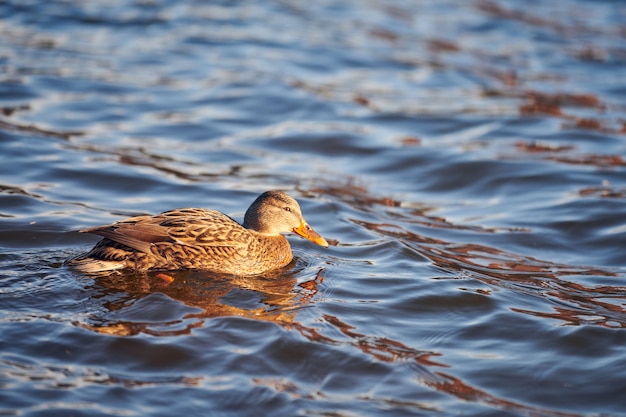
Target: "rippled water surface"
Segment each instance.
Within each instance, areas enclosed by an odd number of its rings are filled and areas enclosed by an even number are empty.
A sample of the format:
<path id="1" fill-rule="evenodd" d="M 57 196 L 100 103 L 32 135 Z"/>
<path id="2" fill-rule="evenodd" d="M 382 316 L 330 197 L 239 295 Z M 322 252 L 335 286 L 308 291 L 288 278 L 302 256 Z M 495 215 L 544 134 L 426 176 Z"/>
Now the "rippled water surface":
<path id="1" fill-rule="evenodd" d="M 395 0 L 223 2 L 158 0 L 74 1 L 8 0 L 0 8 L 0 414 L 30 416 L 305 416 L 617 416 L 626 414 L 626 6 L 623 1 L 405 1 Z M 155 273 L 88 277 L 64 267 L 63 261 L 90 248 L 99 239 L 76 231 L 133 215 L 190 206 L 214 208 L 240 219 L 253 198 L 267 189 L 283 189 L 298 199 L 309 222 L 332 243 L 328 250 L 290 236 L 297 259 L 286 269 L 255 277 L 218 276 L 196 271 L 177 271 L 169 284 Z"/>

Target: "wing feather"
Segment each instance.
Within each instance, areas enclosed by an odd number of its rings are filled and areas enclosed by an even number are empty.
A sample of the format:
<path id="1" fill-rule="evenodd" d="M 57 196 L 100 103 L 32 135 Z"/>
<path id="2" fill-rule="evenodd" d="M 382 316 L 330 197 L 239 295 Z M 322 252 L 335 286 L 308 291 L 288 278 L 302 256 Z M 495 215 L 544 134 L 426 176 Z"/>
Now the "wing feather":
<path id="1" fill-rule="evenodd" d="M 153 254 L 154 244 L 167 243 L 189 246 L 234 247 L 248 246 L 251 238 L 249 231 L 227 215 L 214 210 L 188 208 L 168 211 L 155 216 L 137 216 L 108 225 L 86 229 L 81 231 L 102 236 L 141 252 Z"/>

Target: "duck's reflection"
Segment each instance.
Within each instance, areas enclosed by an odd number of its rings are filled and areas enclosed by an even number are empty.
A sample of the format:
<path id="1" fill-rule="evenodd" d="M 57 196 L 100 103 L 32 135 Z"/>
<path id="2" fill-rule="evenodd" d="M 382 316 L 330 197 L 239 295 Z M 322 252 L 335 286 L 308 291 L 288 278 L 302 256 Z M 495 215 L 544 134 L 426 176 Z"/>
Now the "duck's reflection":
<path id="1" fill-rule="evenodd" d="M 105 274 L 93 276 L 94 284 L 100 288 L 95 298 L 104 298 L 102 305 L 105 309 L 107 318 L 92 317 L 89 323 L 82 322 L 77 325 L 99 333 L 126 336 L 142 333 L 158 336 L 166 336 L 188 334 L 193 329 L 201 326 L 206 319 L 228 316 L 233 316 L 275 322 L 285 325 L 294 323 L 297 311 L 308 304 L 310 300 L 318 291 L 317 286 L 324 280 L 324 269 L 319 270 L 307 280 L 302 281 L 303 269 L 294 262 L 286 267 L 263 275 L 253 276 L 237 276 L 199 271 L 177 271 L 136 273 L 130 272 Z M 136 304 L 159 293 L 168 299 L 169 304 L 177 303 L 183 306 L 186 313 L 170 322 L 161 320 L 156 326 L 154 320 L 136 321 L 131 313 L 123 314 L 123 310 L 130 310 Z M 127 320 L 109 320 L 113 316 L 129 316 Z"/>

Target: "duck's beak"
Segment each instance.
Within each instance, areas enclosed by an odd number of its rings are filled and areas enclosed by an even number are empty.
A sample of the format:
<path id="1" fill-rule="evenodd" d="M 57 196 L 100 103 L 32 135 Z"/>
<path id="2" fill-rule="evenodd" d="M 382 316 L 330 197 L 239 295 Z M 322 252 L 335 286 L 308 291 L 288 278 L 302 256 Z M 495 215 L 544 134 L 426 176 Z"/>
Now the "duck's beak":
<path id="1" fill-rule="evenodd" d="M 327 241 L 315 231 L 313 229 L 309 224 L 305 222 L 301 222 L 299 226 L 293 229 L 293 232 L 305 238 L 306 239 L 326 248 L 329 246 Z"/>

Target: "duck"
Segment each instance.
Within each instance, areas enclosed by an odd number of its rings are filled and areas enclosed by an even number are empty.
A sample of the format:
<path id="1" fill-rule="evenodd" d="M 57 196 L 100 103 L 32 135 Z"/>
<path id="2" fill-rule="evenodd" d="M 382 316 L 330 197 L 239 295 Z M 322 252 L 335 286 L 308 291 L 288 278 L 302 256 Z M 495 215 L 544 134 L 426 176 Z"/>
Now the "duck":
<path id="1" fill-rule="evenodd" d="M 183 270 L 190 269 L 237 275 L 256 275 L 284 267 L 292 261 L 293 256 L 290 244 L 283 234 L 293 233 L 323 247 L 328 248 L 328 242 L 313 229 L 303 217 L 299 204 L 293 197 L 281 191 L 266 191 L 257 197 L 247 210 L 242 224 L 219 211 L 200 208 L 183 208 L 166 211 L 156 215 L 145 215 L 132 217 L 110 224 L 84 229 L 79 232 L 95 234 L 103 237 L 90 251 L 69 261 L 69 266 L 83 273 L 98 273 L 122 270 L 146 271 L 153 270 Z"/>

